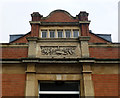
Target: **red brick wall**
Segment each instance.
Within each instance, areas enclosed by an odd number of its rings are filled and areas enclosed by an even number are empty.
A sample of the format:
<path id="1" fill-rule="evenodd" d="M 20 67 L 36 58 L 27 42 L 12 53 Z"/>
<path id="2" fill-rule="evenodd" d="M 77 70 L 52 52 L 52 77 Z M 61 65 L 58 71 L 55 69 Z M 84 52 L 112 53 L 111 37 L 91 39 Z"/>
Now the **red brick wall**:
<path id="1" fill-rule="evenodd" d="M 92 76 L 94 87 L 95 96 L 118 96 L 118 74 L 92 74 Z"/>
<path id="2" fill-rule="evenodd" d="M 2 96 L 25 96 L 25 82 L 26 78 L 25 80 L 25 74 L 3 74 L 2 77 Z"/>
<path id="3" fill-rule="evenodd" d="M 89 29 L 88 24 L 82 24 L 80 25 L 81 31 L 81 36 L 89 36 Z"/>
<path id="4" fill-rule="evenodd" d="M 98 37 L 91 33 L 89 33 L 90 38 L 89 42 L 92 43 L 106 43 L 108 42 L 102 39 L 103 38 Z"/>
<path id="5" fill-rule="evenodd" d="M 0 74 L 0 98 L 2 97 L 2 74 Z M 0 67 L 0 72 L 2 68 Z M 1 66 L 1 65 L 0 65 Z"/>
<path id="6" fill-rule="evenodd" d="M 119 50 L 116 46 L 116 48 L 112 47 L 114 48 L 110 47 L 90 47 L 89 49 L 90 57 L 101 59 L 118 59 L 119 58 L 118 55 L 119 52 L 118 52 L 120 49 Z"/>
<path id="7" fill-rule="evenodd" d="M 25 47 L 21 48 L 23 47 L 18 48 L 20 47 L 15 48 L 17 47 L 11 48 L 12 47 L 8 47 L 6 48 L 2 48 L 2 59 L 11 59 L 18 58 L 27 57 L 28 55 L 28 48 L 23 48 Z M 0 48 L 0 50 L 1 50 L 1 49 Z"/>
<path id="8" fill-rule="evenodd" d="M 31 30 L 31 37 L 39 37 L 39 27 L 41 26 L 34 24 L 33 23 Z"/>

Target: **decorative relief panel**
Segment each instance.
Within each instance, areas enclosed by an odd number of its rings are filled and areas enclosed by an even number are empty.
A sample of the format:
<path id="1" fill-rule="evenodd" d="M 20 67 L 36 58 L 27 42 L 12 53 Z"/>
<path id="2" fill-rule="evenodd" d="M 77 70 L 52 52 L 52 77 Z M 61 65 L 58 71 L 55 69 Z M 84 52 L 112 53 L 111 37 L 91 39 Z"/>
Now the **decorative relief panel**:
<path id="1" fill-rule="evenodd" d="M 41 50 L 41 54 L 44 55 L 58 55 L 56 56 L 62 55 L 60 56 L 64 55 L 69 56 L 75 55 L 76 46 L 40 46 Z"/>

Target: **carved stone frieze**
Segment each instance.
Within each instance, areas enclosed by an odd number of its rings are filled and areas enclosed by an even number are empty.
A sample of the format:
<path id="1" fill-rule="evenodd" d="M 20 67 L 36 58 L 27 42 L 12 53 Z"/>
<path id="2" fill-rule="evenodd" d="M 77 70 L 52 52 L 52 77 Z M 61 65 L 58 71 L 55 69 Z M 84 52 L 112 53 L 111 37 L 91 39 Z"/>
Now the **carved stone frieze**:
<path id="1" fill-rule="evenodd" d="M 70 55 L 68 56 L 73 55 L 75 55 L 75 52 L 76 46 L 40 46 L 41 50 L 41 54 L 44 55 L 59 55 L 57 56 L 62 55 Z"/>

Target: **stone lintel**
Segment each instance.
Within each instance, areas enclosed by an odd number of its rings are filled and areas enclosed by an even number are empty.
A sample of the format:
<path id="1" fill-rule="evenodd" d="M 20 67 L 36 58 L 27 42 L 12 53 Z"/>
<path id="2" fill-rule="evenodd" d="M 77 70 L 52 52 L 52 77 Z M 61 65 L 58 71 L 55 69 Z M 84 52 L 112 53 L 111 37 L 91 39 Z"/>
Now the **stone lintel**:
<path id="1" fill-rule="evenodd" d="M 60 81 L 58 80 L 64 81 L 77 80 L 82 80 L 82 75 L 80 74 L 36 74 L 36 77 L 37 81 L 40 80 L 45 81 L 43 80 L 48 80 L 46 81 L 51 80 L 56 80 Z"/>

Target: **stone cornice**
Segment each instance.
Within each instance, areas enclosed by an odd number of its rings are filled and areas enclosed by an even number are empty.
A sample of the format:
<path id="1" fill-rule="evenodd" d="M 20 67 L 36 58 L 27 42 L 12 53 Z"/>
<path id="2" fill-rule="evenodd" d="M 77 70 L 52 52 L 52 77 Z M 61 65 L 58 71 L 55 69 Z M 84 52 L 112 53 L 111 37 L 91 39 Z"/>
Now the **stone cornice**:
<path id="1" fill-rule="evenodd" d="M 0 48 L 28 48 L 28 47 L 27 43 L 26 45 L 0 45 Z"/>
<path id="2" fill-rule="evenodd" d="M 41 22 L 39 21 L 29 21 L 30 24 L 41 24 Z"/>
<path id="3" fill-rule="evenodd" d="M 79 22 L 47 22 L 35 21 L 29 21 L 30 24 L 37 24 L 43 26 L 55 26 L 59 25 L 58 26 L 62 25 L 65 26 L 63 25 L 70 26 L 79 26 Z"/>
<path id="4" fill-rule="evenodd" d="M 39 38 L 39 40 L 37 41 L 44 42 L 79 42 L 78 38 Z"/>
<path id="5" fill-rule="evenodd" d="M 30 41 L 37 41 L 38 39 L 38 37 L 27 37 L 27 40 Z"/>
<path id="6" fill-rule="evenodd" d="M 4 63 L 2 64 L 7 63 L 104 63 L 108 64 L 106 63 L 115 64 L 119 64 L 120 63 L 120 59 L 102 59 L 88 58 L 80 58 L 74 59 L 76 58 L 66 59 L 68 58 L 64 59 L 65 58 L 61 59 L 57 58 L 59 59 L 55 58 L 57 59 L 49 58 L 50 59 L 45 58 L 47 59 L 37 58 L 22 58 L 20 59 L 0 59 L 0 63 Z"/>
<path id="7" fill-rule="evenodd" d="M 88 36 L 80 36 L 79 39 L 81 41 L 89 41 L 90 39 L 90 37 Z"/>
<path id="8" fill-rule="evenodd" d="M 77 25 L 78 26 L 80 24 L 90 24 L 90 21 L 86 21 L 72 22 L 48 22 L 34 21 L 29 21 L 30 24 L 36 24 L 45 26 L 48 25 L 46 26 L 55 25 L 69 25 L 67 26 L 72 25 L 72 26 Z"/>
<path id="9" fill-rule="evenodd" d="M 91 21 L 79 21 L 79 24 L 90 24 Z"/>

